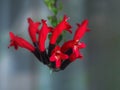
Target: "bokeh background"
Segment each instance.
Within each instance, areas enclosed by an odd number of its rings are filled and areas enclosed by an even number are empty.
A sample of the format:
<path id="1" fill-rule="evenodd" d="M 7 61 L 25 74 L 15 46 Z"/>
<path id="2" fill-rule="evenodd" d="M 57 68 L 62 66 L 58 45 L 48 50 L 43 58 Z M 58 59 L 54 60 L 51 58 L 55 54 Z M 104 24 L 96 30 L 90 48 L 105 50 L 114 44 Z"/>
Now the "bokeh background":
<path id="1" fill-rule="evenodd" d="M 120 0 L 58 0 L 63 2 L 63 10 L 58 14 L 61 15 L 67 14 L 70 18 L 69 22 L 73 25 L 73 34 L 76 27 L 76 23 L 80 22 L 87 18 L 89 21 L 89 27 L 91 30 L 91 32 L 87 33 L 83 39 L 87 45 L 87 48 L 81 51 L 84 55 L 84 60 L 77 60 L 69 66 L 63 71 L 51 74 L 49 69 L 38 61 L 33 55 L 26 50 L 20 48 L 17 52 L 12 48 L 8 49 L 7 47 L 9 43 L 9 32 L 11 31 L 25 38 L 30 41 L 27 30 L 28 24 L 26 19 L 29 17 L 33 18 L 34 21 L 38 21 L 42 19 L 47 19 L 47 16 L 52 14 L 44 4 L 43 0 L 0 0 L 0 90 L 120 90 L 120 33 L 120 22 L 119 24 L 120 18 Z M 67 38 L 70 39 L 71 35 L 67 33 Z"/>

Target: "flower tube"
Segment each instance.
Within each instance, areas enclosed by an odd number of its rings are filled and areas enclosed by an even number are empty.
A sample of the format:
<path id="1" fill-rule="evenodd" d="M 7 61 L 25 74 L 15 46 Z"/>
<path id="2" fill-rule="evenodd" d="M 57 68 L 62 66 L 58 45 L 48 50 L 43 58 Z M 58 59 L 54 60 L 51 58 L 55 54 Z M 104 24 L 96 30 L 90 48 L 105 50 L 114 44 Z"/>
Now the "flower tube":
<path id="1" fill-rule="evenodd" d="M 71 29 L 71 25 L 66 21 L 69 19 L 65 14 L 64 17 L 62 21 L 54 28 L 52 35 L 50 39 L 50 42 L 48 51 L 50 51 L 48 53 L 49 57 L 51 52 L 55 47 L 56 41 L 58 37 L 59 37 L 63 30 L 69 31 L 71 33 L 73 32 L 69 29 Z"/>

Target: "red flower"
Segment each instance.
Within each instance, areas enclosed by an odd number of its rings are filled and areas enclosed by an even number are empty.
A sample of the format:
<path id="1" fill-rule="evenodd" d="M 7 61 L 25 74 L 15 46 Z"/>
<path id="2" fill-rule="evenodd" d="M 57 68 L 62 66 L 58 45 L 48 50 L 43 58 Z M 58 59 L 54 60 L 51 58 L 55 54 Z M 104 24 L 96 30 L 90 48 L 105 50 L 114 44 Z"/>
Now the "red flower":
<path id="1" fill-rule="evenodd" d="M 70 58 L 70 61 L 73 61 L 78 58 L 82 58 L 82 56 L 79 51 L 79 49 L 85 48 L 86 46 L 83 42 L 79 42 L 79 40 L 82 38 L 86 31 L 89 31 L 88 27 L 87 29 L 88 21 L 89 20 L 84 20 L 80 26 L 78 23 L 78 27 L 75 33 L 73 40 L 71 40 L 67 42 L 65 42 L 61 48 L 61 50 L 64 54 L 67 50 L 72 49 L 72 53 L 69 58 Z"/>
<path id="2" fill-rule="evenodd" d="M 70 61 L 73 61 L 77 59 L 78 58 L 82 58 L 83 57 L 81 53 L 80 54 L 79 49 L 85 48 L 87 46 L 82 42 L 83 43 L 77 42 L 76 43 L 73 47 L 73 52 L 70 56 Z"/>
<path id="3" fill-rule="evenodd" d="M 38 28 L 40 24 L 40 22 L 33 22 L 31 18 L 28 18 L 29 27 L 28 28 L 30 37 L 31 37 L 33 43 L 37 42 L 36 37 L 36 33 L 38 32 Z"/>
<path id="4" fill-rule="evenodd" d="M 42 26 L 40 31 L 39 32 L 39 47 L 40 51 L 44 51 L 45 49 L 45 43 L 47 36 L 49 32 L 52 32 L 52 28 L 47 26 L 46 21 L 47 20 L 42 20 Z"/>
<path id="5" fill-rule="evenodd" d="M 52 54 L 50 58 L 51 63 L 52 62 L 56 62 L 56 68 L 60 68 L 61 64 L 61 61 L 64 60 L 68 59 L 68 57 L 65 53 L 64 55 L 60 50 L 60 47 L 58 46 L 56 46 L 52 52 Z"/>
<path id="6" fill-rule="evenodd" d="M 70 31 L 71 25 L 67 22 L 68 18 L 67 16 L 64 16 L 63 20 L 55 27 L 50 40 L 50 44 L 55 44 L 57 39 L 64 29 L 65 30 L 66 30 L 70 32 L 71 33 L 72 33 L 71 29 Z"/>
<path id="7" fill-rule="evenodd" d="M 76 40 L 80 40 L 84 35 L 86 31 L 89 31 L 88 27 L 87 29 L 88 24 L 88 20 L 84 20 L 81 24 L 82 25 L 78 24 L 77 23 L 78 27 L 76 31 L 73 39 Z"/>
<path id="8" fill-rule="evenodd" d="M 10 43 L 8 47 L 8 48 L 14 46 L 14 47 L 17 51 L 18 47 L 19 46 L 23 48 L 25 48 L 32 52 L 36 49 L 28 42 L 22 38 L 14 35 L 15 34 L 11 32 L 9 33 L 10 37 Z"/>
<path id="9" fill-rule="evenodd" d="M 82 42 L 80 42 L 72 40 L 70 41 L 69 41 L 63 44 L 62 48 L 61 46 L 61 50 L 64 54 L 67 50 L 72 49 L 72 53 L 69 58 L 70 58 L 70 61 L 73 61 L 78 58 L 82 58 L 82 56 L 79 51 L 81 49 L 86 47 L 86 45 Z"/>

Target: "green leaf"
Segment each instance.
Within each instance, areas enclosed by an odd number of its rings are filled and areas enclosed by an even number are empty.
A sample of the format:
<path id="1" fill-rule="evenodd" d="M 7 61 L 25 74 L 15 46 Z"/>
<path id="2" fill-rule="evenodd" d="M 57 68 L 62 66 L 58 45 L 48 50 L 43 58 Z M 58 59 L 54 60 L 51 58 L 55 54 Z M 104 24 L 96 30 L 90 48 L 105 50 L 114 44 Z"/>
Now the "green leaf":
<path id="1" fill-rule="evenodd" d="M 62 41 L 63 37 L 62 33 L 58 38 L 56 42 L 58 44 Z"/>
<path id="2" fill-rule="evenodd" d="M 51 3 L 52 4 L 54 5 L 56 2 L 56 0 L 49 0 Z"/>
<path id="3" fill-rule="evenodd" d="M 57 15 L 58 11 L 58 9 L 54 7 L 51 8 L 54 14 Z"/>
<path id="4" fill-rule="evenodd" d="M 48 3 L 48 9 L 51 10 L 52 10 L 52 6 L 53 7 L 51 3 Z"/>
<path id="5" fill-rule="evenodd" d="M 58 23 L 62 21 L 63 17 L 60 16 L 58 20 Z"/>
<path id="6" fill-rule="evenodd" d="M 53 34 L 48 34 L 48 38 L 50 41 L 50 39 L 52 35 Z"/>
<path id="7" fill-rule="evenodd" d="M 50 22 L 51 24 L 52 20 L 52 17 L 54 16 L 49 16 L 48 19 Z"/>
<path id="8" fill-rule="evenodd" d="M 57 19 L 57 15 L 59 11 L 63 9 L 63 6 L 61 0 L 58 6 L 57 8 L 57 4 L 56 6 L 58 0 L 44 0 L 45 3 L 48 8 L 52 13 L 53 11 L 53 16 L 49 16 L 48 19 L 52 26 L 55 27 L 56 27 L 58 23 L 62 20 L 62 17 L 61 17 Z M 58 45 L 62 40 L 63 38 L 65 41 L 65 37 L 64 39 L 66 32 L 63 32 L 58 38 L 56 42 L 57 42 Z M 49 40 L 51 36 L 51 35 L 50 33 L 48 36 Z"/>
<path id="9" fill-rule="evenodd" d="M 55 21 L 52 21 L 51 23 L 53 27 L 56 27 L 57 23 L 56 19 Z"/>
<path id="10" fill-rule="evenodd" d="M 60 12 L 63 8 L 62 2 L 60 2 L 59 5 L 58 10 L 60 10 Z"/>
<path id="11" fill-rule="evenodd" d="M 50 0 L 44 0 L 44 3 L 48 6 Z"/>
<path id="12" fill-rule="evenodd" d="M 58 23 L 56 16 L 49 16 L 48 19 L 53 27 L 55 27 Z"/>

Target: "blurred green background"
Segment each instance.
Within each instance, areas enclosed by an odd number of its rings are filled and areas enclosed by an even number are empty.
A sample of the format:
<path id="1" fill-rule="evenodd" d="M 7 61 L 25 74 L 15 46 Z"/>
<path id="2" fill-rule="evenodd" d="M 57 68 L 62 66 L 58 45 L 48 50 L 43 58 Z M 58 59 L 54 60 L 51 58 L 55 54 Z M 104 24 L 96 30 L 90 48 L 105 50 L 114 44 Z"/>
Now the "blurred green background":
<path id="1" fill-rule="evenodd" d="M 9 32 L 12 31 L 18 35 L 23 37 L 30 41 L 27 30 L 28 24 L 26 19 L 29 17 L 33 18 L 34 21 L 38 21 L 42 19 L 47 19 L 47 16 L 52 14 L 45 5 L 42 0 L 0 0 L 0 90 L 120 90 L 120 56 L 119 58 L 120 50 L 120 22 L 119 24 L 120 18 L 120 0 L 62 0 L 63 6 L 63 10 L 58 14 L 61 15 L 67 14 L 70 18 L 69 21 L 73 27 L 73 34 L 76 28 L 76 24 L 87 18 L 89 21 L 89 27 L 91 30 L 91 32 L 87 33 L 83 39 L 88 46 L 81 52 L 85 55 L 83 60 L 77 60 L 70 65 L 63 71 L 55 73 L 50 74 L 50 70 L 45 66 L 38 61 L 33 55 L 26 50 L 20 48 L 17 52 L 12 48 L 8 49 L 7 47 L 9 43 Z M 71 38 L 71 34 L 67 34 L 67 39 Z M 47 40 L 46 46 L 49 44 Z"/>

